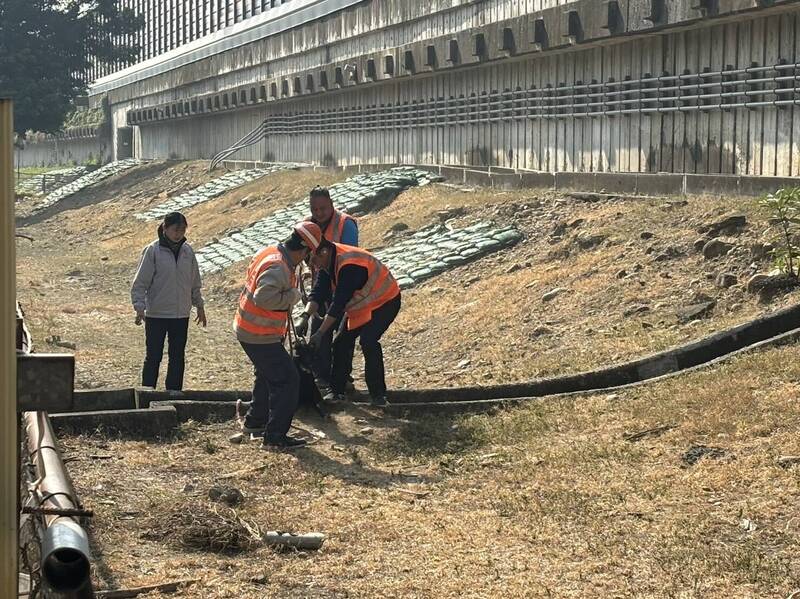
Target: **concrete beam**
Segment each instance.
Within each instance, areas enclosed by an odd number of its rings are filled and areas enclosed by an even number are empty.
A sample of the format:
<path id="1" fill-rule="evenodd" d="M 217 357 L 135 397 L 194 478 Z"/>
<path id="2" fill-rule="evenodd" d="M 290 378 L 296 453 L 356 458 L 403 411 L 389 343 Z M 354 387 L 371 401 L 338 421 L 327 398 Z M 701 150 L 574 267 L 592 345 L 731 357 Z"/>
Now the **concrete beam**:
<path id="1" fill-rule="evenodd" d="M 136 409 L 134 388 L 121 388 L 119 389 L 105 389 L 75 390 L 73 394 L 73 410 L 82 412 L 116 410 L 125 410 Z"/>
<path id="2" fill-rule="evenodd" d="M 153 401 L 150 406 L 150 409 L 158 409 L 166 407 L 171 407 L 175 410 L 178 422 L 186 422 L 191 420 L 197 422 L 210 422 L 231 421 L 235 419 L 236 415 L 236 402 L 226 401 L 204 401 L 182 400 L 171 400 L 167 401 Z"/>
<path id="3" fill-rule="evenodd" d="M 141 410 L 137 409 L 64 413 L 50 415 L 53 428 L 56 435 L 81 434 L 98 432 L 118 436 L 149 439 L 164 438 L 174 434 L 178 425 L 177 410 L 171 406 L 163 406 L 156 408 Z"/>

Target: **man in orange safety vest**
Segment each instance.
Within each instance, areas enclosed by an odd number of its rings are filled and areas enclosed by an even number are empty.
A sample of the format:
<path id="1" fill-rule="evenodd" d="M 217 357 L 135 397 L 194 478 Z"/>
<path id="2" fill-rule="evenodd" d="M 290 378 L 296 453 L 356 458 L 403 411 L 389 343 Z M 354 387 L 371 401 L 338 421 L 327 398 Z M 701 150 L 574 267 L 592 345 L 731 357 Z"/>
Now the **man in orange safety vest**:
<path id="1" fill-rule="evenodd" d="M 356 339 L 359 339 L 365 362 L 365 378 L 372 404 L 376 406 L 386 405 L 386 388 L 383 356 L 380 338 L 395 319 L 401 306 L 400 288 L 388 268 L 369 252 L 359 248 L 329 241 L 324 238 L 312 256 L 312 262 L 320 271 L 304 311 L 305 315 L 316 314 L 323 303 L 331 302 L 322 324 L 309 340 L 310 346 L 319 347 L 323 337 L 343 316 L 347 317 L 346 326 L 341 328 L 333 343 L 331 385 L 331 390 L 324 398 L 330 401 L 340 401 L 345 399 L 345 385 L 352 369 L 352 358 Z"/>
<path id="2" fill-rule="evenodd" d="M 255 376 L 251 405 L 245 417 L 243 433 L 264 433 L 264 447 L 290 448 L 304 445 L 305 441 L 287 435 L 298 404 L 299 394 L 299 375 L 293 361 L 282 344 L 288 329 L 288 319 L 292 308 L 301 298 L 294 269 L 311 253 L 318 248 L 322 240 L 321 230 L 315 223 L 301 222 L 294 226 L 291 236 L 282 243 L 265 248 L 256 254 L 249 265 L 234 321 L 233 328 L 243 349 L 254 366 Z"/>

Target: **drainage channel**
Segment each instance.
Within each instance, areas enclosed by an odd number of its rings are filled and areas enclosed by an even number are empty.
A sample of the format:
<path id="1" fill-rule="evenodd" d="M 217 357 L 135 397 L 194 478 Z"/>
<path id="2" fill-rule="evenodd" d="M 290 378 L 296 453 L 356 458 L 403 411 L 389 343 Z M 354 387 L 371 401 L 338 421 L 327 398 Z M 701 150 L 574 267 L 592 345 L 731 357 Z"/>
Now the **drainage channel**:
<path id="1" fill-rule="evenodd" d="M 436 413 L 481 412 L 534 400 L 612 391 L 650 383 L 712 366 L 738 355 L 763 348 L 800 342 L 800 304 L 756 319 L 685 345 L 622 364 L 587 372 L 512 384 L 453 388 L 411 389 L 390 392 L 390 404 L 385 409 L 390 415 L 407 416 Z M 59 430 L 74 432 L 102 427 L 105 431 L 149 437 L 167 436 L 183 421 L 231 420 L 235 414 L 236 400 L 250 400 L 250 390 L 216 390 L 184 391 L 178 396 L 150 389 L 128 389 L 76 391 L 74 397 L 74 412 L 52 415 L 53 425 Z M 368 401 L 362 393 L 354 398 L 356 402 Z"/>
<path id="2" fill-rule="evenodd" d="M 394 414 L 484 410 L 499 406 L 548 397 L 593 392 L 604 392 L 649 383 L 711 366 L 745 352 L 767 347 L 794 343 L 800 340 L 800 305 L 796 305 L 756 319 L 691 343 L 625 363 L 592 371 L 513 384 L 452 388 L 439 388 L 395 391 L 391 394 L 389 411 Z"/>

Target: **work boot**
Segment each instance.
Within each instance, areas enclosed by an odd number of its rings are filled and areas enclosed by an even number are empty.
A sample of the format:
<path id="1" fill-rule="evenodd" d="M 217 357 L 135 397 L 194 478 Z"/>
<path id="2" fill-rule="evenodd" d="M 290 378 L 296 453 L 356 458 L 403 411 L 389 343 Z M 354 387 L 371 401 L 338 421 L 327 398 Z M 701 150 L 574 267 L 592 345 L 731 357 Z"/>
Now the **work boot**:
<path id="1" fill-rule="evenodd" d="M 324 395 L 323 400 L 327 402 L 331 402 L 335 403 L 347 401 L 347 397 L 345 393 L 341 393 L 335 392 L 332 390 Z"/>
<path id="2" fill-rule="evenodd" d="M 320 393 L 323 397 L 331 392 L 330 382 L 322 378 L 318 378 L 315 382 L 318 389 Z"/>
<path id="3" fill-rule="evenodd" d="M 282 438 L 272 439 L 265 437 L 262 447 L 264 449 L 292 449 L 304 446 L 308 443 L 306 440 L 284 435 Z"/>
<path id="4" fill-rule="evenodd" d="M 246 417 L 241 429 L 243 433 L 248 434 L 263 434 L 266 427 L 266 423 L 258 423 L 248 420 Z"/>
<path id="5" fill-rule="evenodd" d="M 385 407 L 387 404 L 387 400 L 385 395 L 378 396 L 371 396 L 370 403 L 373 407 Z"/>

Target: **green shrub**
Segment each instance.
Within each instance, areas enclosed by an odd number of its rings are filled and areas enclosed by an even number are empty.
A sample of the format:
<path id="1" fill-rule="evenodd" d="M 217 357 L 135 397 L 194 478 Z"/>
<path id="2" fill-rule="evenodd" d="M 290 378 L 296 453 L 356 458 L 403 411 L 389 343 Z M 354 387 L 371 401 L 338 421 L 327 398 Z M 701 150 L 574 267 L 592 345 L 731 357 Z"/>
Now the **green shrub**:
<path id="1" fill-rule="evenodd" d="M 774 193 L 762 198 L 759 202 L 761 206 L 770 212 L 771 220 L 780 232 L 780 239 L 777 246 L 772 253 L 776 267 L 783 273 L 797 278 L 800 267 L 800 246 L 796 241 L 796 236 L 800 231 L 800 188 L 792 188 L 780 189 Z"/>

